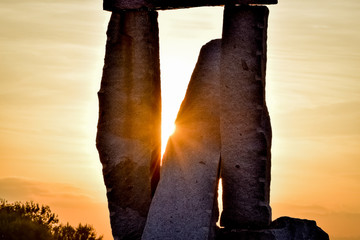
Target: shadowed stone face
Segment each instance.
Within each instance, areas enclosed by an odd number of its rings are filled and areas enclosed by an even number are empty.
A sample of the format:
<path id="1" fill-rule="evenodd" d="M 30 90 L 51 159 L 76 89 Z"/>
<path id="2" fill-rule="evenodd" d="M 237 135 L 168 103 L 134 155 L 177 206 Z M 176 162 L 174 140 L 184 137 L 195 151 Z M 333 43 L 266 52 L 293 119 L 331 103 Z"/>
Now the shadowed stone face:
<path id="1" fill-rule="evenodd" d="M 220 96 L 219 82 L 220 40 L 214 40 L 203 47 L 194 71 L 176 121 L 176 130 L 169 140 L 166 150 L 161 171 L 161 178 L 152 202 L 142 240 L 171 240 L 180 240 L 189 239 L 194 240 L 211 239 L 218 216 L 216 198 L 220 158 L 219 106 Z"/>
<path id="2" fill-rule="evenodd" d="M 271 132 L 270 121 L 265 101 L 266 36 L 268 12 L 267 7 L 229 6 L 225 8 L 224 17 L 221 60 L 221 102 L 220 109 L 221 155 L 222 159 L 221 172 L 223 187 L 223 200 L 224 210 L 221 217 L 221 225 L 230 228 L 253 227 L 260 227 L 267 226 L 271 220 L 271 210 L 269 204 L 270 178 L 270 160 Z"/>
<path id="3" fill-rule="evenodd" d="M 228 4 L 230 5 L 241 4 L 247 5 L 252 4 L 277 4 L 277 0 L 103 0 L 103 6 L 104 10 L 113 11 L 125 10 L 136 9 L 170 9 L 185 8 L 207 6 L 218 6 Z"/>
<path id="4" fill-rule="evenodd" d="M 251 239 L 262 240 L 329 240 L 328 234 L 321 229 L 321 228 L 317 226 L 315 221 L 293 218 L 285 217 L 281 217 L 272 222 L 268 228 L 262 229 L 245 229 L 233 230 L 229 231 L 225 229 L 221 229 L 218 236 L 217 236 L 216 240 L 247 240 Z"/>
<path id="5" fill-rule="evenodd" d="M 159 54 L 157 12 L 153 11 L 128 11 L 130 12 L 113 13 L 108 27 L 106 53 L 101 88 L 98 94 L 99 98 L 99 118 L 97 140 L 97 146 L 103 167 L 103 174 L 106 187 L 113 235 L 115 239 L 140 239 L 145 223 L 153 192 L 158 181 L 161 145 L 160 133 L 161 121 L 161 108 Z"/>

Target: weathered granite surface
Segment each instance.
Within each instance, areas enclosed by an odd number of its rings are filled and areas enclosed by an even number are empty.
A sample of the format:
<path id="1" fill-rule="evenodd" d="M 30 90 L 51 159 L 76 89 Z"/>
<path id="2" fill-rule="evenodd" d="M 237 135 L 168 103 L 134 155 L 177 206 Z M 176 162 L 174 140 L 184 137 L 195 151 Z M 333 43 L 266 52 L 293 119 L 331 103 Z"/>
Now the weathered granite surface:
<path id="1" fill-rule="evenodd" d="M 105 62 L 101 87 L 98 93 L 99 101 L 99 116 L 97 140 L 97 146 L 103 167 L 103 174 L 106 187 L 113 235 L 115 239 L 140 239 L 142 234 L 151 200 L 152 193 L 155 189 L 159 176 L 159 169 L 161 145 L 161 104 L 159 58 L 157 12 L 153 11 L 129 11 L 131 12 L 113 13 L 108 28 Z"/>
<path id="2" fill-rule="evenodd" d="M 266 36 L 268 12 L 266 7 L 244 6 L 253 3 L 275 3 L 276 0 L 229 0 L 225 9 L 223 39 L 210 41 L 202 49 L 176 122 L 178 128 L 168 142 L 159 184 L 161 105 L 157 12 L 148 9 L 162 9 L 210 5 L 221 5 L 219 0 L 199 1 L 181 0 L 104 0 L 110 10 L 114 10 L 108 27 L 105 63 L 99 96 L 100 103 L 97 142 L 107 193 L 111 223 L 114 239 L 173 240 L 251 240 L 329 240 L 329 236 L 312 221 L 282 217 L 271 223 L 271 210 L 269 205 L 271 126 L 265 100 Z M 215 225 L 218 217 L 217 198 L 217 186 L 220 173 L 223 181 L 223 199 L 224 211 L 221 217 L 221 223 L 226 228 L 218 229 Z"/>
<path id="3" fill-rule="evenodd" d="M 199 58 L 187 90 L 185 98 L 182 104 L 176 120 L 176 132 L 169 138 L 161 170 L 161 177 L 151 205 L 142 240 L 182 240 L 186 239 L 197 240 L 213 239 L 215 226 L 218 217 L 217 202 L 217 192 L 220 158 L 219 108 L 220 94 L 219 65 L 221 40 L 214 40 L 204 46 L 201 51 Z"/>
<path id="4" fill-rule="evenodd" d="M 255 4 L 277 4 L 278 0 L 103 0 L 103 6 L 104 10 L 113 11 L 118 11 L 134 9 L 163 9 L 161 10 L 172 9 L 185 8 L 205 6 L 218 6 L 227 4 L 231 5 L 240 4 L 244 5 Z"/>
<path id="5" fill-rule="evenodd" d="M 250 227 L 264 227 L 269 225 L 271 220 L 271 209 L 269 205 L 270 181 L 270 162 L 271 132 L 270 121 L 265 101 L 265 81 L 268 8 L 263 6 L 226 6 L 224 15 L 221 62 L 221 88 L 220 121 L 221 143 L 221 155 L 222 159 L 221 172 L 223 187 L 223 200 L 224 210 L 221 216 L 221 225 L 231 228 Z"/>
<path id="6" fill-rule="evenodd" d="M 268 229 L 234 229 L 230 230 L 224 229 L 219 229 L 218 235 L 216 240 L 248 240 L 252 239 L 261 240 L 329 240 L 328 234 L 318 227 L 315 221 L 303 219 L 299 219 L 287 217 L 281 217 L 272 222 Z"/>

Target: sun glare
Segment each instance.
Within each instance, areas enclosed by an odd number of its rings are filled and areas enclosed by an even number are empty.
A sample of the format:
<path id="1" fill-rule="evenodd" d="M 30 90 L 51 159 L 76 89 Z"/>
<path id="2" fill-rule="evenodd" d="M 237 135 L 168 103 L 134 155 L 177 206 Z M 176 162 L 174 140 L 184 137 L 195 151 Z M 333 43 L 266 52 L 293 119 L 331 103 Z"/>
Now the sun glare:
<path id="1" fill-rule="evenodd" d="M 169 137 L 174 133 L 176 129 L 176 125 L 171 121 L 172 122 L 163 122 L 162 125 L 162 138 L 161 136 L 162 141 L 161 152 L 163 157 L 165 151 L 166 145 Z"/>
<path id="2" fill-rule="evenodd" d="M 220 224 L 220 218 L 221 214 L 223 211 L 223 204 L 222 199 L 223 191 L 222 180 L 220 177 L 218 184 L 218 197 L 217 195 L 218 207 L 219 214 L 218 221 L 216 223 L 217 226 L 221 228 L 223 227 Z"/>
<path id="3" fill-rule="evenodd" d="M 221 37 L 222 23 L 222 15 L 223 11 L 221 7 L 212 7 L 205 10 L 202 8 L 184 9 L 180 10 L 162 11 L 159 12 L 159 29 L 160 51 L 161 79 L 162 105 L 162 154 L 164 153 L 168 139 L 175 131 L 175 121 L 179 108 L 184 97 L 190 79 L 198 57 L 199 52 L 202 46 L 210 40 Z M 203 20 L 199 22 L 199 15 Z"/>

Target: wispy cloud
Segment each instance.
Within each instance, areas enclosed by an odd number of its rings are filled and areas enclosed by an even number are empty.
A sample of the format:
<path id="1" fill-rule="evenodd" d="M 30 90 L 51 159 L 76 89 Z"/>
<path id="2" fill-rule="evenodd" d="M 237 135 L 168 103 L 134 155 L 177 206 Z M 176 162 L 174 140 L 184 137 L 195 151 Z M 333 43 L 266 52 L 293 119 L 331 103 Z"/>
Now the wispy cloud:
<path id="1" fill-rule="evenodd" d="M 354 102 L 348 102 L 332 103 L 311 108 L 298 108 L 285 114 L 280 114 L 276 116 L 276 121 L 273 121 L 273 126 L 275 132 L 280 136 L 292 137 L 296 138 L 301 137 L 318 137 L 355 136 L 360 136 L 360 127 L 359 123 L 360 115 L 360 102 Z"/>
<path id="2" fill-rule="evenodd" d="M 7 177 L 5 178 L 0 178 L 0 190 L 2 197 L 10 201 L 29 201 L 34 200 L 44 202 L 58 202 L 60 197 L 62 201 L 74 202 L 75 205 L 81 202 L 94 203 L 99 201 L 99 198 L 96 199 L 88 193 L 86 193 L 83 189 L 67 183 L 51 182 L 44 182 L 27 178 L 21 177 Z"/>

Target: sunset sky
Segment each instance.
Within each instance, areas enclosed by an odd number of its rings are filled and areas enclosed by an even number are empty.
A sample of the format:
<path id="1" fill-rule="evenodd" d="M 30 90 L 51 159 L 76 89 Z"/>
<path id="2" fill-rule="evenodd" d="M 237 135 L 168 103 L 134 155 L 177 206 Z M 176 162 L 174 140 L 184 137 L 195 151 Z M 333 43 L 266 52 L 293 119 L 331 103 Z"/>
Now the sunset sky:
<path id="1" fill-rule="evenodd" d="M 103 234 L 106 240 L 110 240 L 111 236 L 105 192 L 100 163 L 95 146 L 98 107 L 97 92 L 100 86 L 106 38 L 105 32 L 110 13 L 102 11 L 102 0 L 65 0 L 61 1 L 41 0 L 0 0 L 0 197 L 10 201 L 34 201 L 49 205 L 62 221 L 76 225 L 80 222 L 92 224 L 99 234 Z M 331 240 L 360 240 L 360 21 L 360 0 L 279 0 L 279 5 L 269 6 L 270 12 L 268 34 L 267 101 L 273 128 L 271 201 L 274 220 L 281 215 L 316 220 L 319 226 L 329 233 Z M 162 11 L 159 14 L 164 127 L 171 128 L 202 45 L 215 38 L 221 38 L 223 7 Z"/>

